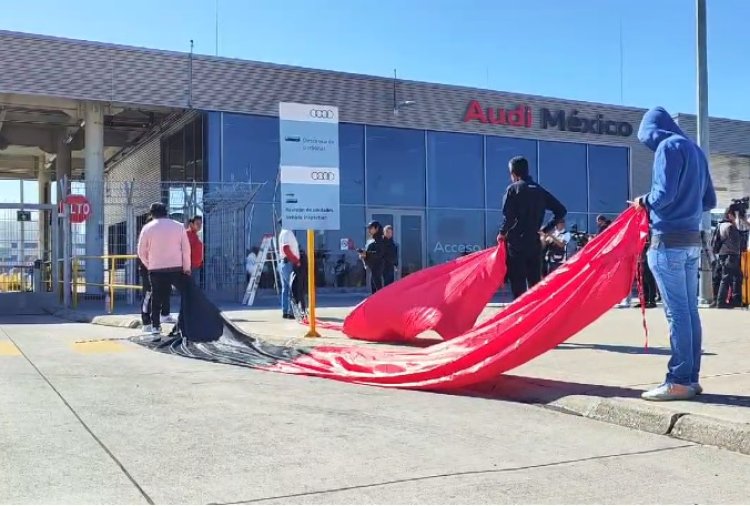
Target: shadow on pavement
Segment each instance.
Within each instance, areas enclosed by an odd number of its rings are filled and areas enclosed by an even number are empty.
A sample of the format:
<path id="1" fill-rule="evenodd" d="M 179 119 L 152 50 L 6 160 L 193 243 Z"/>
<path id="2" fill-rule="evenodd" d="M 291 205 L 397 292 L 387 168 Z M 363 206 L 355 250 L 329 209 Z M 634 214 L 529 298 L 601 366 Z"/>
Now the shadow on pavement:
<path id="1" fill-rule="evenodd" d="M 17 324 L 21 325 L 40 324 L 72 323 L 65 320 L 63 320 L 48 314 L 44 313 L 42 314 L 33 314 L 25 315 L 27 314 L 13 315 L 0 315 L 0 325 L 6 324 L 4 325 Z"/>
<path id="2" fill-rule="evenodd" d="M 344 322 L 344 318 L 334 317 L 323 317 L 319 316 L 315 318 L 317 319 L 316 320 L 329 323 L 342 323 Z"/>
<path id="3" fill-rule="evenodd" d="M 571 350 L 582 349 L 595 350 L 627 354 L 652 355 L 658 355 L 671 356 L 670 349 L 662 347 L 651 347 L 647 348 L 640 346 L 614 345 L 602 344 L 576 343 L 564 343 L 555 348 L 559 350 Z M 703 356 L 715 356 L 716 354 L 703 351 Z"/>
<path id="4" fill-rule="evenodd" d="M 517 402 L 546 404 L 553 402 L 561 398 L 574 395 L 610 398 L 640 398 L 643 389 L 592 384 L 567 382 L 520 376 L 505 375 L 495 381 L 476 386 L 461 394 L 490 399 L 512 400 Z M 713 405 L 745 407 L 750 407 L 750 396 L 721 394 L 703 393 L 689 402 Z M 665 408 L 670 403 L 664 403 Z"/>

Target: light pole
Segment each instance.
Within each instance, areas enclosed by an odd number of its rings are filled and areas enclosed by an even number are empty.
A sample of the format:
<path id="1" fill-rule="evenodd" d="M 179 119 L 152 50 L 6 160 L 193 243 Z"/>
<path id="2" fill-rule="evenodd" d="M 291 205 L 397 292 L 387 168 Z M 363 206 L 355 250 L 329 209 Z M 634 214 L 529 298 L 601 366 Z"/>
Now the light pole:
<path id="1" fill-rule="evenodd" d="M 696 0 L 696 19 L 697 97 L 697 129 L 698 143 L 704 152 L 710 164 L 708 97 L 707 41 L 706 0 Z M 700 297 L 704 303 L 713 298 L 712 290 L 710 258 L 705 254 L 702 255 Z M 710 213 L 703 213 L 703 242 L 706 246 L 711 225 Z"/>

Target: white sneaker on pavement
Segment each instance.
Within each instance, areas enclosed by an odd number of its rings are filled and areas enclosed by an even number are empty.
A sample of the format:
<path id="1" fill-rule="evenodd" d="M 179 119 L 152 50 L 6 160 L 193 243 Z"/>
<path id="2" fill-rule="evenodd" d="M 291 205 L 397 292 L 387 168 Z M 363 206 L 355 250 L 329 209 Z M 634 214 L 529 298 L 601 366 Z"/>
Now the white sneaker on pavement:
<path id="1" fill-rule="evenodd" d="M 696 390 L 691 386 L 667 382 L 653 389 L 643 393 L 641 396 L 644 400 L 655 401 L 689 400 L 696 396 Z"/>
<path id="2" fill-rule="evenodd" d="M 177 323 L 177 319 L 170 314 L 171 315 L 161 316 L 160 318 L 160 322 L 162 323 L 175 324 Z"/>

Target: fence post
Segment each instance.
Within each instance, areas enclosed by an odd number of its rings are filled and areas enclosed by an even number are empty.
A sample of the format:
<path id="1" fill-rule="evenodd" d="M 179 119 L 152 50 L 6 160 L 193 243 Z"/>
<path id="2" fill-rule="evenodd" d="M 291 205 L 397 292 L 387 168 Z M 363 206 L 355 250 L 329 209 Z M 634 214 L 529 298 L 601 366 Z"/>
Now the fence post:
<path id="1" fill-rule="evenodd" d="M 114 307 L 114 276 L 115 260 L 114 256 L 109 258 L 109 276 L 108 274 L 109 284 L 108 288 L 109 302 L 108 311 L 110 314 L 113 313 Z"/>
<path id="2" fill-rule="evenodd" d="M 77 308 L 78 302 L 78 292 L 77 285 L 79 269 L 79 263 L 77 258 L 73 258 L 72 263 L 72 283 L 71 281 L 72 300 L 73 308 Z"/>
<path id="3" fill-rule="evenodd" d="M 131 254 L 135 253 L 136 245 L 136 227 L 135 212 L 133 202 L 133 192 L 134 182 L 129 182 L 127 187 L 126 222 L 126 254 Z M 133 285 L 135 284 L 136 261 L 131 261 L 125 260 L 126 284 Z M 127 289 L 127 303 L 130 305 L 134 304 L 134 293 L 132 289 Z"/>
<path id="4" fill-rule="evenodd" d="M 63 304 L 66 309 L 71 306 L 71 292 L 75 292 L 71 277 L 72 245 L 71 247 L 72 240 L 69 213 L 69 206 L 63 204 L 62 229 L 62 245 L 63 273 L 62 272 L 63 282 Z M 64 177 L 60 187 L 60 195 L 58 195 L 58 201 L 62 202 L 67 197 L 68 191 L 68 180 Z"/>

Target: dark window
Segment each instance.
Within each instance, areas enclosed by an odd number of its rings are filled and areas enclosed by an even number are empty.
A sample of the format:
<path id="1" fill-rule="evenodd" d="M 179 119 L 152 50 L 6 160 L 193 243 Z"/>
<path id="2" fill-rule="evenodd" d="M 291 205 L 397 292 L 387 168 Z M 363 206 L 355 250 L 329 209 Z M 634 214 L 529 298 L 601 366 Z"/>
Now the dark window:
<path id="1" fill-rule="evenodd" d="M 177 180 L 184 181 L 191 181 L 195 180 L 195 126 L 193 121 L 183 128 L 184 136 L 184 167 L 183 178 Z"/>
<path id="2" fill-rule="evenodd" d="M 204 181 L 203 164 L 203 145 L 204 141 L 203 128 L 203 117 L 200 116 L 162 141 L 162 180 L 178 182 L 195 181 Z"/>
<path id="3" fill-rule="evenodd" d="M 497 236 L 499 232 L 502 219 L 502 211 L 485 211 L 485 247 L 490 247 L 497 244 Z"/>
<path id="4" fill-rule="evenodd" d="M 206 140 L 206 136 L 204 130 L 204 121 L 205 115 L 202 115 L 193 123 L 194 127 L 194 140 L 194 177 L 196 181 L 206 181 L 204 169 L 204 148 Z"/>
<path id="5" fill-rule="evenodd" d="M 256 195 L 256 202 L 272 202 L 274 197 L 274 190 L 279 168 L 279 121 L 277 117 L 269 117 L 232 114 L 225 114 L 223 129 L 223 153 L 222 162 L 223 170 L 221 180 L 225 182 L 243 182 L 266 183 L 262 190 Z"/>
<path id="6" fill-rule="evenodd" d="M 538 179 L 537 146 L 537 141 L 534 140 L 487 136 L 486 141 L 486 208 L 491 209 L 500 209 L 502 205 L 502 199 L 506 188 L 510 183 L 508 164 L 509 160 L 515 156 L 523 156 L 529 161 L 530 174 L 534 179 Z"/>
<path id="7" fill-rule="evenodd" d="M 566 226 L 567 231 L 571 231 L 576 230 L 580 232 L 594 233 L 597 230 L 589 228 L 588 216 L 590 216 L 585 213 L 568 213 L 565 220 Z"/>
<path id="8" fill-rule="evenodd" d="M 206 143 L 207 153 L 203 154 L 207 162 L 207 181 L 217 182 L 222 180 L 221 174 L 222 158 L 221 148 L 222 144 L 222 113 L 214 112 L 206 113 Z"/>
<path id="9" fill-rule="evenodd" d="M 340 198 L 341 204 L 351 204 L 364 205 L 364 129 L 363 125 L 347 124 L 340 124 L 339 131 L 340 159 L 340 171 L 341 175 Z"/>
<path id="10" fill-rule="evenodd" d="M 481 136 L 475 135 L 435 132 L 428 132 L 427 137 L 428 154 L 427 158 L 428 188 L 428 205 L 438 207 L 471 208 L 484 208 L 483 140 Z"/>
<path id="11" fill-rule="evenodd" d="M 184 132 L 181 130 L 169 137 L 168 142 L 169 158 L 168 156 L 169 163 L 167 167 L 167 176 L 166 180 L 171 181 L 185 181 L 184 135 Z"/>
<path id="12" fill-rule="evenodd" d="M 365 240 L 365 211 L 364 206 L 341 205 L 341 229 L 336 231 L 327 231 L 318 233 L 316 237 L 316 262 L 318 266 L 316 284 L 322 287 L 361 287 L 365 285 L 366 276 L 363 264 L 358 255 L 357 248 L 363 248 Z M 304 242 L 300 241 L 300 246 L 306 250 Z"/>
<path id="13" fill-rule="evenodd" d="M 367 193 L 368 205 L 411 207 L 425 207 L 425 153 L 424 132 L 420 130 L 401 129 L 382 127 L 366 127 L 367 183 Z"/>
<path id="14" fill-rule="evenodd" d="M 475 211 L 463 210 L 428 210 L 427 223 L 428 234 L 427 249 L 429 265 L 440 264 L 466 254 L 484 249 L 485 237 L 485 230 L 484 213 Z"/>
<path id="15" fill-rule="evenodd" d="M 588 150 L 589 184 L 589 200 L 590 226 L 594 225 L 596 214 L 603 214 L 608 215 L 610 219 L 617 215 L 626 207 L 629 196 L 629 148 L 608 146 L 589 145 Z"/>
<path id="16" fill-rule="evenodd" d="M 559 200 L 567 208 L 568 212 L 588 212 L 588 206 L 586 145 L 582 144 L 546 141 L 539 141 L 539 182 Z"/>

